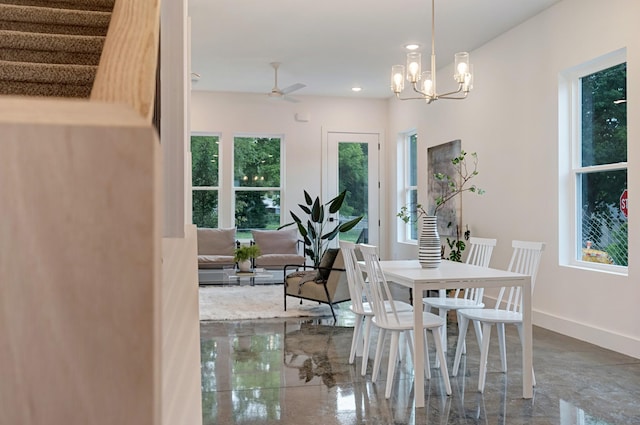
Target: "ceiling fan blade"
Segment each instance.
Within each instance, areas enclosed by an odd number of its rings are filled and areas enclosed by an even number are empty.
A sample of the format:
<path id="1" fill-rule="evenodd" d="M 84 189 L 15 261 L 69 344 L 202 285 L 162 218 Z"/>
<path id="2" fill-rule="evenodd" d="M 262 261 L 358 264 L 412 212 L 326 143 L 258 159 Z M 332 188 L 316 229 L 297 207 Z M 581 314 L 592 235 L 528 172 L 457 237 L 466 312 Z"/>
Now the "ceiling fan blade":
<path id="1" fill-rule="evenodd" d="M 283 94 L 291 93 L 292 92 L 303 88 L 307 86 L 304 84 L 299 83 L 292 85 L 285 88 L 279 91 Z"/>
<path id="2" fill-rule="evenodd" d="M 289 102 L 296 103 L 300 103 L 300 100 L 298 99 L 286 96 L 283 96 L 282 99 Z"/>

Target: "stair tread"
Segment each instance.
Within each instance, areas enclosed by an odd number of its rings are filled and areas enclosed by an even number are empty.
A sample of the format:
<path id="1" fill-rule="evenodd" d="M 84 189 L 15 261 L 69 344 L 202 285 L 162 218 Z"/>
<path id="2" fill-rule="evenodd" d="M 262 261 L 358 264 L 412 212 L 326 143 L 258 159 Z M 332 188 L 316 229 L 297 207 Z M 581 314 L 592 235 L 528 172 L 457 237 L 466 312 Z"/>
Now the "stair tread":
<path id="1" fill-rule="evenodd" d="M 4 30 L 0 30 L 0 48 L 6 48 L 45 51 L 59 51 L 85 53 L 100 53 L 104 45 L 105 36 L 93 36 L 58 34 L 51 34 L 31 33 L 16 31 Z"/>
<path id="2" fill-rule="evenodd" d="M 23 62 L 0 61 L 0 81 L 28 82 L 41 83 L 67 84 L 78 85 L 92 84 L 97 70 L 97 66 L 87 65 L 63 64 L 46 64 Z"/>
<path id="3" fill-rule="evenodd" d="M 14 5 L 0 4 L 0 19 L 4 21 L 9 21 L 39 23 L 51 24 L 55 22 L 58 25 L 69 25 L 107 28 L 109 24 L 111 16 L 111 12 L 60 9 L 44 7 L 30 6 L 18 6 Z"/>
<path id="4" fill-rule="evenodd" d="M 113 11 L 115 0 L 0 0 L 0 4 L 8 4 L 24 6 L 37 6 L 63 9 L 86 10 Z"/>

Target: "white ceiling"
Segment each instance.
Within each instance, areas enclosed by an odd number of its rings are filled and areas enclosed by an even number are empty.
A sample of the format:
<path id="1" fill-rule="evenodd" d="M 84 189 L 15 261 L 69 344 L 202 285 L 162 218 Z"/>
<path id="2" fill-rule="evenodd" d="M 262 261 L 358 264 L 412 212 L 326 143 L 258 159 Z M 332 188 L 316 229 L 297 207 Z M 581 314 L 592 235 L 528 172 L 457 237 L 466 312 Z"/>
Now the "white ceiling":
<path id="1" fill-rule="evenodd" d="M 309 95 L 385 98 L 390 96 L 389 75 L 392 64 L 404 64 L 406 43 L 420 43 L 424 66 L 430 54 L 431 36 L 431 2 L 427 0 L 188 0 L 192 32 L 192 71 L 201 75 L 201 79 L 193 84 L 193 90 L 257 93 L 269 93 L 273 85 L 273 71 L 269 62 L 281 62 L 278 85 L 282 89 L 297 82 L 307 85 L 290 96 Z M 561 0 L 436 0 L 436 51 L 438 68 L 451 63 L 455 52 L 473 50 Z M 350 88 L 357 85 L 364 89 L 359 93 L 353 93 Z"/>

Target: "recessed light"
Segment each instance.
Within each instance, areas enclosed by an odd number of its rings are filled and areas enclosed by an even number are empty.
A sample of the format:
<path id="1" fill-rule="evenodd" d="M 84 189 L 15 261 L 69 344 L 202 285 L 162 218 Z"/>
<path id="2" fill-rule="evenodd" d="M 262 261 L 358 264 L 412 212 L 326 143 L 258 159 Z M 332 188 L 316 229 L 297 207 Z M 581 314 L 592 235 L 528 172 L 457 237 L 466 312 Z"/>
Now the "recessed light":
<path id="1" fill-rule="evenodd" d="M 352 90 L 354 92 L 358 92 L 362 91 L 362 88 L 360 87 L 352 87 L 351 91 Z"/>
<path id="2" fill-rule="evenodd" d="M 420 46 L 417 44 L 408 44 L 404 47 L 408 50 L 412 50 L 410 51 L 417 50 Z"/>

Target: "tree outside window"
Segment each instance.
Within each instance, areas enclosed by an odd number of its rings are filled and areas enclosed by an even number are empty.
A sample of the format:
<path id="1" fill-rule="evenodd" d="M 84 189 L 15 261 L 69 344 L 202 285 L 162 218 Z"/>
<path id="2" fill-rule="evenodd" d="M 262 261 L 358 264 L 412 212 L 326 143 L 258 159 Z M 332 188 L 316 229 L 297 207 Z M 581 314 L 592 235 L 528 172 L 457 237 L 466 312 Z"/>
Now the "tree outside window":
<path id="1" fill-rule="evenodd" d="M 219 178 L 218 174 L 219 166 L 218 147 L 219 149 L 219 136 L 215 135 L 191 135 L 192 170 L 192 219 L 194 224 L 198 227 L 218 228 L 218 202 Z"/>
<path id="2" fill-rule="evenodd" d="M 250 229 L 277 229 L 280 225 L 281 162 L 281 137 L 234 137 L 234 181 L 235 203 L 235 220 L 240 238 L 245 237 L 250 238 Z"/>

